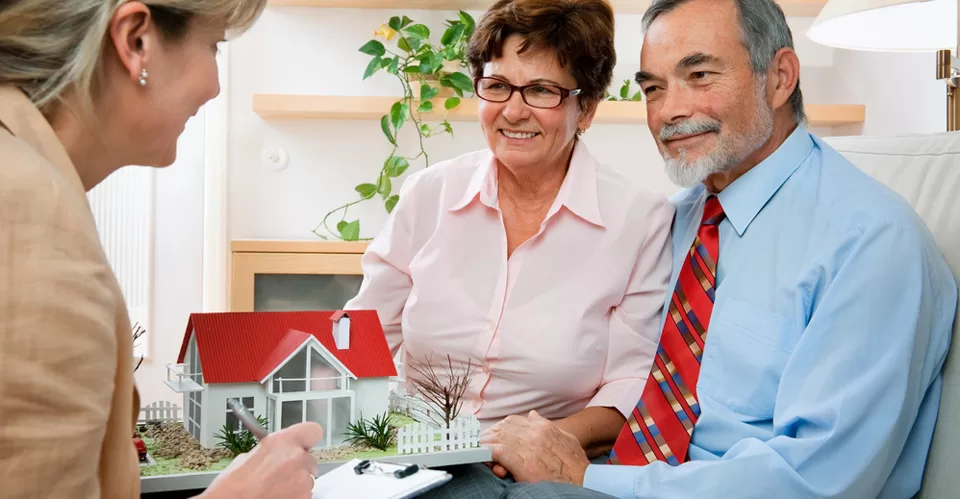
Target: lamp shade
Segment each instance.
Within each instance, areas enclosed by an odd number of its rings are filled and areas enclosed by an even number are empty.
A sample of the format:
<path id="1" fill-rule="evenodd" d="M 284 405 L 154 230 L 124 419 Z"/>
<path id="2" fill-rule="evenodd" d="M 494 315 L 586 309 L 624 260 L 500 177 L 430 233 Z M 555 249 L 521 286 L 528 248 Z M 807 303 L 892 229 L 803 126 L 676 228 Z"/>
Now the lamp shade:
<path id="1" fill-rule="evenodd" d="M 897 52 L 934 51 L 942 49 L 955 49 L 958 43 L 957 38 L 958 23 L 957 10 L 958 0 L 828 0 L 807 32 L 807 36 L 817 43 L 834 47 L 858 50 Z"/>

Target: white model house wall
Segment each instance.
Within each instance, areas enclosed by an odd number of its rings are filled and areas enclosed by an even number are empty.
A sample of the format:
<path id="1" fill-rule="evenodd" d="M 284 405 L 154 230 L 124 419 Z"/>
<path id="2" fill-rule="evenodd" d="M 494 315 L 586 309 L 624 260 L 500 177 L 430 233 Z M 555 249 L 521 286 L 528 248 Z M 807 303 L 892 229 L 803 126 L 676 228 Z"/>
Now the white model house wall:
<path id="1" fill-rule="evenodd" d="M 355 395 L 355 420 L 358 420 L 361 416 L 369 420 L 376 415 L 381 415 L 387 412 L 389 407 L 389 382 L 388 378 L 365 378 L 351 381 Z"/>
<path id="2" fill-rule="evenodd" d="M 251 396 L 254 400 L 253 407 L 246 407 L 252 409 L 254 416 L 263 416 L 272 419 L 273 415 L 267 415 L 267 400 L 261 385 L 257 383 L 234 383 L 228 384 L 207 385 L 204 391 L 203 408 L 201 445 L 208 448 L 215 448 L 219 442 L 215 437 L 221 430 L 226 422 L 228 413 L 227 400 L 231 398 L 243 399 Z"/>

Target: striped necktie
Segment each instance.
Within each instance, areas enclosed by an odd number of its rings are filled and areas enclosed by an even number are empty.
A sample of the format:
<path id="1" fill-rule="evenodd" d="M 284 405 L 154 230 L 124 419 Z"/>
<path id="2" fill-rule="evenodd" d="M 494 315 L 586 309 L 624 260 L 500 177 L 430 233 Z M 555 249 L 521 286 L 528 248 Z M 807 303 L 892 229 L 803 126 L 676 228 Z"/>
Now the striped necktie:
<path id="1" fill-rule="evenodd" d="M 672 465 L 678 465 L 686 460 L 691 437 L 700 412 L 696 391 L 702 354 L 714 302 L 716 267 L 719 250 L 718 225 L 725 215 L 719 201 L 714 195 L 707 199 L 698 233 L 682 265 L 669 306 L 669 315 L 666 319 L 654 363 L 640 399 L 620 433 L 611 453 L 609 464 L 641 465 L 660 460 Z"/>

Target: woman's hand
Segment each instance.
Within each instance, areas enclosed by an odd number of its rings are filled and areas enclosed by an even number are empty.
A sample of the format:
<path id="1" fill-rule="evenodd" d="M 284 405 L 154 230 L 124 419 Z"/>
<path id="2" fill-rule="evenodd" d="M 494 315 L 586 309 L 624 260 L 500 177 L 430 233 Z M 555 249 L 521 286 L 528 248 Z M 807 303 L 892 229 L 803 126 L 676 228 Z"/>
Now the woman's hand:
<path id="1" fill-rule="evenodd" d="M 298 424 L 267 436 L 249 453 L 237 456 L 233 463 L 216 478 L 210 486 L 198 499 L 311 499 L 314 485 L 314 475 L 318 461 L 309 451 L 323 438 L 323 431 L 319 424 L 308 422 Z"/>

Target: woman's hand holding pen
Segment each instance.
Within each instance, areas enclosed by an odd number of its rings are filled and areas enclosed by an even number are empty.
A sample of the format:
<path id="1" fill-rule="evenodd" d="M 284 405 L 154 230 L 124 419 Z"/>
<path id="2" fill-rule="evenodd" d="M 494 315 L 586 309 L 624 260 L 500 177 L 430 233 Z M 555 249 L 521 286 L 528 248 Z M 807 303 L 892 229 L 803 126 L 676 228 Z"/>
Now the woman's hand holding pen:
<path id="1" fill-rule="evenodd" d="M 198 499 L 213 499 L 256 498 L 311 499 L 314 483 L 314 475 L 318 460 L 309 452 L 323 437 L 323 429 L 316 423 L 307 422 L 295 425 L 270 435 L 263 439 L 259 443 L 250 453 L 239 455 L 230 466 L 219 475 L 210 486 Z"/>

